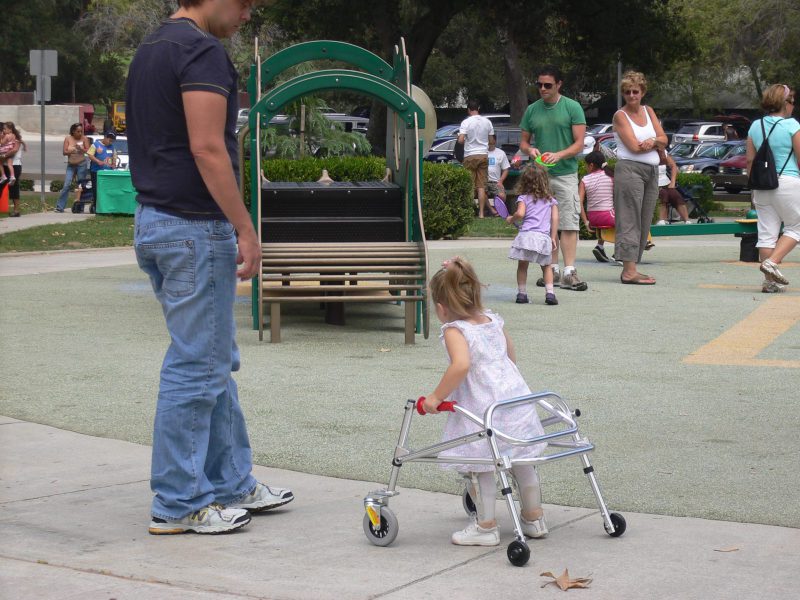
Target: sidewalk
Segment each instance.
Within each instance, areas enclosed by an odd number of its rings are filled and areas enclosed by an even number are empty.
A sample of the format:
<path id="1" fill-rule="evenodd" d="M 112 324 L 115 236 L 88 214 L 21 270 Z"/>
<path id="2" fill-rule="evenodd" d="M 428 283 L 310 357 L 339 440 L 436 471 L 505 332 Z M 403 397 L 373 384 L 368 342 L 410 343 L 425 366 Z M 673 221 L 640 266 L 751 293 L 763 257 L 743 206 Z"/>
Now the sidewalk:
<path id="1" fill-rule="evenodd" d="M 0 471 L 0 499 L 3 546 L 0 552 L 0 598 L 196 600 L 204 599 L 263 598 L 273 600 L 325 600 L 518 597 L 523 598 L 557 598 L 563 593 L 552 585 L 542 589 L 544 570 L 559 574 L 567 567 L 573 577 L 593 577 L 590 589 L 569 591 L 582 599 L 689 599 L 767 598 L 777 600 L 798 597 L 792 574 L 800 558 L 800 529 L 627 513 L 628 530 L 620 539 L 606 536 L 597 510 L 546 505 L 551 533 L 546 540 L 530 540 L 532 559 L 524 568 L 510 566 L 505 549 L 512 538 L 510 520 L 502 504 L 497 503 L 502 539 L 499 548 L 461 548 L 449 544 L 450 533 L 465 524 L 460 497 L 405 488 L 390 504 L 400 523 L 398 539 L 387 549 L 371 545 L 362 532 L 362 496 L 384 485 L 257 467 L 256 474 L 261 480 L 291 487 L 297 499 L 282 510 L 257 516 L 240 532 L 222 536 L 151 536 L 147 534 L 149 498 L 149 447 L 84 435 L 0 416 L 0 440 L 5 458 Z M 582 477 L 576 462 L 575 477 Z"/>
<path id="2" fill-rule="evenodd" d="M 11 217 L 0 219 L 0 235 L 14 231 L 18 231 L 44 225 L 68 223 L 70 222 L 94 218 L 95 214 L 85 213 L 73 213 L 68 210 L 62 213 L 50 210 L 46 212 L 29 213 L 17 217 Z"/>

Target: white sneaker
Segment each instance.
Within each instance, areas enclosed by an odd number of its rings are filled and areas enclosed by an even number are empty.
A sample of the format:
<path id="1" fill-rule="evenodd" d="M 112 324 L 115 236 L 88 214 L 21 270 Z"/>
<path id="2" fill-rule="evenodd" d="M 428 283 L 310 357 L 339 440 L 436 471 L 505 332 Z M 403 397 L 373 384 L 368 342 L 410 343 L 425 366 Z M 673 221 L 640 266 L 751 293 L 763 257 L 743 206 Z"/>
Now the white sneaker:
<path id="1" fill-rule="evenodd" d="M 766 275 L 772 278 L 772 280 L 780 284 L 786 285 L 790 284 L 788 280 L 780 271 L 777 267 L 776 263 L 769 259 L 765 259 L 760 266 L 760 271 Z"/>
<path id="2" fill-rule="evenodd" d="M 548 535 L 549 531 L 547 527 L 544 515 L 534 521 L 528 521 L 523 518 L 520 518 L 522 531 L 527 537 L 539 539 L 544 538 Z"/>
<path id="3" fill-rule="evenodd" d="M 500 542 L 499 532 L 497 527 L 489 529 L 484 529 L 479 526 L 476 521 L 474 521 L 463 530 L 453 533 L 451 537 L 451 542 L 456 545 L 467 546 L 497 546 Z"/>
<path id="4" fill-rule="evenodd" d="M 276 508 L 291 502 L 294 498 L 293 493 L 287 489 L 269 487 L 261 483 L 257 483 L 256 486 L 252 492 L 238 501 L 227 506 L 226 508 L 235 509 L 243 509 L 253 512 L 260 512 Z"/>
<path id="5" fill-rule="evenodd" d="M 208 506 L 188 515 L 184 518 L 175 520 L 152 517 L 149 529 L 149 533 L 156 535 L 168 535 L 192 532 L 200 534 L 218 534 L 231 532 L 250 523 L 251 517 L 247 510 L 230 508 L 223 508 L 220 504 L 213 503 Z"/>
<path id="6" fill-rule="evenodd" d="M 659 226 L 664 225 L 668 225 L 669 223 L 665 220 L 658 220 L 655 225 Z"/>

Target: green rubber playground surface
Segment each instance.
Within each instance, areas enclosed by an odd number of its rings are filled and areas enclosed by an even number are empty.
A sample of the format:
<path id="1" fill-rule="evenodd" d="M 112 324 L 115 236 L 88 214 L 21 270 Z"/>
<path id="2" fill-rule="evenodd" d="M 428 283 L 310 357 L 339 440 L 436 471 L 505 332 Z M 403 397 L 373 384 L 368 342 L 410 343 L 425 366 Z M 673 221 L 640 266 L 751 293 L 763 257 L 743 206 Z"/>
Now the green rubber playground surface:
<path id="1" fill-rule="evenodd" d="M 532 305 L 515 305 L 515 264 L 506 258 L 508 242 L 454 242 L 431 251 L 431 268 L 457 252 L 473 261 L 485 285 L 485 304 L 501 314 L 516 345 L 520 367 L 532 390 L 553 390 L 583 412 L 579 426 L 598 448 L 591 456 L 607 502 L 612 509 L 800 527 L 800 504 L 797 499 L 800 416 L 796 402 L 800 371 L 800 291 L 771 295 L 760 294 L 760 276 L 754 264 L 735 263 L 739 248 L 730 236 L 705 236 L 701 239 L 658 240 L 640 270 L 657 278 L 657 286 L 619 285 L 619 267 L 594 262 L 588 242 L 580 243 L 578 271 L 589 284 L 588 292 L 558 291 L 559 307 L 544 306 L 543 290 L 529 286 Z M 405 401 L 431 391 L 447 364 L 434 315 L 429 340 L 418 335 L 416 346 L 403 345 L 403 307 L 376 305 L 348 305 L 346 327 L 326 325 L 318 306 L 296 305 L 283 308 L 283 344 L 260 343 L 251 327 L 249 295 L 236 306 L 243 367 L 237 378 L 256 463 L 343 478 L 386 481 Z M 132 266 L 0 278 L 0 346 L 5 362 L 0 398 L 0 414 L 102 437 L 149 443 L 160 365 L 168 341 L 159 308 L 142 272 Z M 594 507 L 594 501 L 577 459 L 542 467 L 544 498 L 547 503 Z M 456 492 L 460 483 L 435 465 L 404 466 L 399 486 Z M 445 418 L 432 416 L 412 420 L 412 439 L 417 447 L 437 440 Z M 791 280 L 800 280 L 800 268 L 788 264 L 784 271 Z M 702 357 L 698 364 L 683 362 L 692 354 Z"/>

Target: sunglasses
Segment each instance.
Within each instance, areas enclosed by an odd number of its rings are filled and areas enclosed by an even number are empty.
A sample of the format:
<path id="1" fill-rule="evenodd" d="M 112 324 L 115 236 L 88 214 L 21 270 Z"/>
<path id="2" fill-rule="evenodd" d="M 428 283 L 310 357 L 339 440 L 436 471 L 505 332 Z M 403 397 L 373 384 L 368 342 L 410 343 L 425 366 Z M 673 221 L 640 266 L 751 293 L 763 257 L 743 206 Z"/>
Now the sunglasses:
<path id="1" fill-rule="evenodd" d="M 630 89 L 623 91 L 624 95 L 640 95 L 642 91 L 638 90 Z"/>
<path id="2" fill-rule="evenodd" d="M 554 87 L 554 83 L 537 81 L 535 85 L 539 88 L 542 89 L 546 89 L 548 90 L 553 88 Z"/>

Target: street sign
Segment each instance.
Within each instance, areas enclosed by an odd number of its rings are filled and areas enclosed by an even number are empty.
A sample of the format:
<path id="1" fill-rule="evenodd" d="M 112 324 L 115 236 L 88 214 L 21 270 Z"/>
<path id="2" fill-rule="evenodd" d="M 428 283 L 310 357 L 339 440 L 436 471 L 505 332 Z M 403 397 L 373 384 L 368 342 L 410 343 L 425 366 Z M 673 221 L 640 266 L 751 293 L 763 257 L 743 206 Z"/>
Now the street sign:
<path id="1" fill-rule="evenodd" d="M 41 102 L 47 102 L 51 101 L 51 76 L 36 76 L 35 104 L 39 104 Z"/>
<path id="2" fill-rule="evenodd" d="M 58 76 L 58 53 L 54 50 L 43 50 L 35 49 L 30 51 L 30 74 L 34 76 Z"/>

